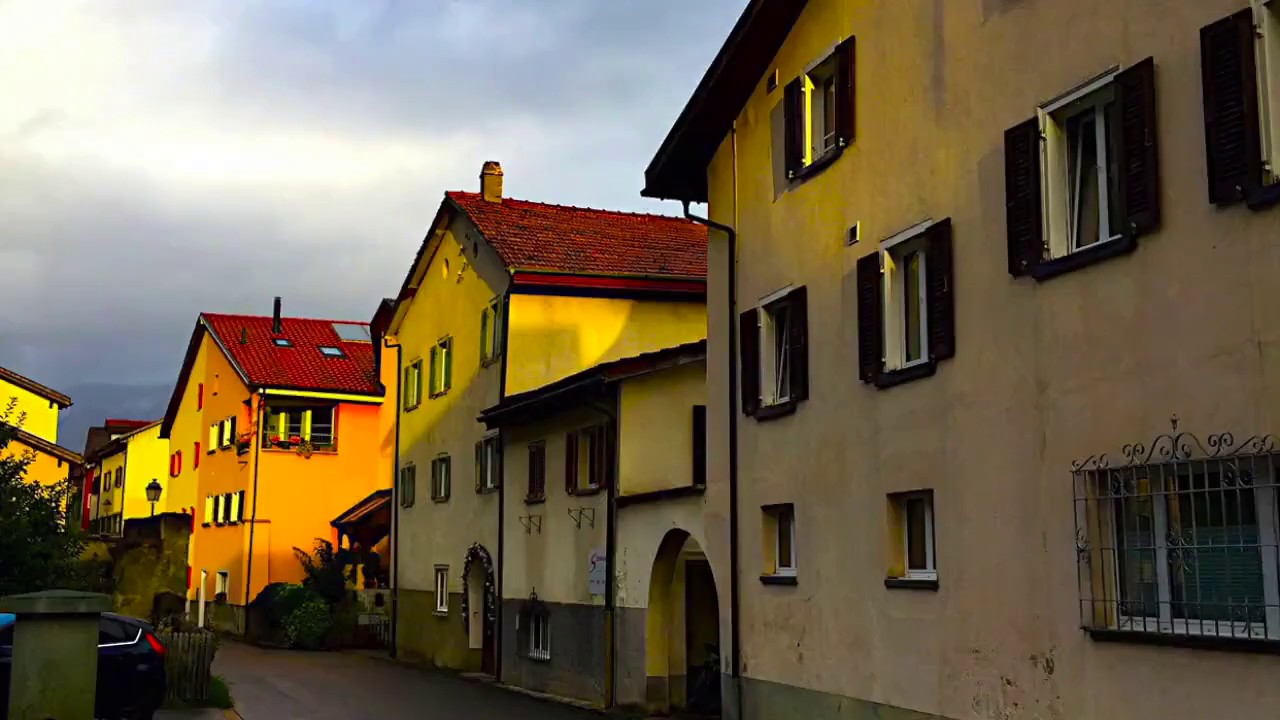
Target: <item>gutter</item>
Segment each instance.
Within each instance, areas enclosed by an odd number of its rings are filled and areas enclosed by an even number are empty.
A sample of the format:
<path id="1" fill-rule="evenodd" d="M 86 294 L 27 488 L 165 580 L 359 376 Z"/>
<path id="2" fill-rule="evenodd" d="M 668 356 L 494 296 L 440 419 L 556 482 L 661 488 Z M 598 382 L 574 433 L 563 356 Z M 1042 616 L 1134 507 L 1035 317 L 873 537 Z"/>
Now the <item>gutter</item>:
<path id="1" fill-rule="evenodd" d="M 259 494 L 259 478 L 261 441 L 264 428 L 262 424 L 265 408 L 265 397 L 263 388 L 258 388 L 258 394 L 257 421 L 254 425 L 254 461 L 253 484 L 253 500 L 251 513 L 246 576 L 245 599 L 245 615 L 244 636 L 249 635 L 251 614 L 249 610 L 253 559 L 253 550 L 256 526 L 257 510 Z"/>
<path id="2" fill-rule="evenodd" d="M 690 213 L 689 200 L 683 202 L 683 217 L 726 234 L 728 243 L 728 311 L 727 325 L 729 344 L 727 361 L 728 369 L 728 411 L 730 534 L 730 583 L 731 647 L 730 672 L 734 678 L 738 713 L 742 712 L 741 654 L 739 609 L 740 605 L 739 513 L 738 502 L 738 426 L 737 311 L 736 295 L 737 291 L 736 256 L 737 233 L 733 227 Z M 736 162 L 735 158 L 735 184 L 736 188 Z"/>
<path id="3" fill-rule="evenodd" d="M 390 641 L 389 654 L 392 659 L 397 657 L 398 596 L 399 579 L 398 566 L 399 557 L 398 544 L 399 535 L 398 526 L 401 487 L 399 482 L 401 413 L 400 409 L 403 373 L 402 360 L 402 346 L 398 343 L 389 343 L 383 334 L 383 344 L 385 348 L 396 350 L 396 366 L 397 370 L 395 384 L 396 392 L 391 399 L 395 413 L 395 436 L 392 475 L 392 492 L 393 506 L 391 515 L 392 521 L 390 546 L 392 557 Z"/>

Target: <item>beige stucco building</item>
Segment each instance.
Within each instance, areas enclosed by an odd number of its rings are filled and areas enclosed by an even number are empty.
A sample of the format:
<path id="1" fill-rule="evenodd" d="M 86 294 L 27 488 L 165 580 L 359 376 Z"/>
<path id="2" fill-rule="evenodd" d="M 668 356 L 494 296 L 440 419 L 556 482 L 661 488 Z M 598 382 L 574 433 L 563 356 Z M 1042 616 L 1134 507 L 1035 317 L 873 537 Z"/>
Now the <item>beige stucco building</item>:
<path id="1" fill-rule="evenodd" d="M 895 0 L 753 0 L 649 168 L 646 195 L 708 204 L 712 221 L 708 290 L 708 485 L 737 488 L 733 591 L 720 594 L 722 618 L 737 597 L 737 647 L 725 646 L 723 671 L 740 679 L 730 694 L 747 718 L 1270 718 L 1280 714 L 1280 625 L 1274 443 L 1247 439 L 1280 430 L 1280 321 L 1273 280 L 1280 271 L 1280 219 L 1274 173 L 1280 114 L 1280 10 L 1274 0 Z"/>

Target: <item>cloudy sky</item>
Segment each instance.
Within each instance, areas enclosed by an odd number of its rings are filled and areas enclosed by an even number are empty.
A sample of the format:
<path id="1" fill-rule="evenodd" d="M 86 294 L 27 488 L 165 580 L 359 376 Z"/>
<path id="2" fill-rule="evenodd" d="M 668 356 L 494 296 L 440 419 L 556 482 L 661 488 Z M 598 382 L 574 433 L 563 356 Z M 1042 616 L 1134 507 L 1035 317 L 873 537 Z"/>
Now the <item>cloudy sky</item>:
<path id="1" fill-rule="evenodd" d="M 198 311 L 269 313 L 272 296 L 283 295 L 286 314 L 368 319 L 380 297 L 394 294 L 445 189 L 475 189 L 482 160 L 503 162 L 508 195 L 552 202 L 666 212 L 679 209 L 639 199 L 643 170 L 744 5 L 742 0 L 347 0 L 338 1 L 0 0 L 0 364 L 70 392 L 100 385 L 171 385 Z"/>

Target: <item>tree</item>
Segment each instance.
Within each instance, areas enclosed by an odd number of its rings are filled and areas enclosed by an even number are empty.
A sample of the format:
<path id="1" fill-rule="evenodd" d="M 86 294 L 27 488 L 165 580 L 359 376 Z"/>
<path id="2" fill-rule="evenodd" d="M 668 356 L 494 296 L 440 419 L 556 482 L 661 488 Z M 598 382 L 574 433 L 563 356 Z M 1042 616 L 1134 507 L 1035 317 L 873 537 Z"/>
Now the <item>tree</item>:
<path id="1" fill-rule="evenodd" d="M 294 553 L 303 568 L 305 576 L 302 586 L 316 593 L 332 606 L 342 601 L 346 593 L 346 566 L 349 561 L 349 551 L 337 549 L 329 541 L 317 538 L 314 543 L 314 549 L 312 555 L 297 547 L 293 548 Z"/>
<path id="2" fill-rule="evenodd" d="M 67 526 L 66 507 L 71 494 L 71 483 L 66 480 L 51 486 L 27 481 L 26 474 L 35 454 L 10 452 L 9 447 L 16 437 L 16 431 L 24 416 L 13 417 L 17 399 L 12 399 L 0 413 L 0 596 L 79 585 L 81 578 L 79 558 L 83 548 L 83 541 L 78 531 Z"/>

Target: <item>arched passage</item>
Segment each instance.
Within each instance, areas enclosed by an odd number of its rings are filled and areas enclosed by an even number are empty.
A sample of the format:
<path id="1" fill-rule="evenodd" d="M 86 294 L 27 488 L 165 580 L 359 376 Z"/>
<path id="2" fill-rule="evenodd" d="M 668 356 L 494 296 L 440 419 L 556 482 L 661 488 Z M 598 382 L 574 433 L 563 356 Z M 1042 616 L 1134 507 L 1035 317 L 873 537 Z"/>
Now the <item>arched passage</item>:
<path id="1" fill-rule="evenodd" d="M 656 554 L 650 580 L 646 625 L 646 700 L 650 711 L 665 713 L 674 710 L 688 710 L 707 715 L 717 715 L 720 709 L 718 598 L 714 578 L 706 557 L 698 543 L 684 530 L 672 529 L 663 539 Z"/>
<path id="2" fill-rule="evenodd" d="M 480 652 L 480 672 L 492 675 L 496 673 L 496 628 L 497 612 L 495 576 L 492 559 L 487 549 L 477 543 L 468 550 L 463 567 L 463 580 L 462 617 L 468 640 L 468 646 L 471 650 Z"/>

